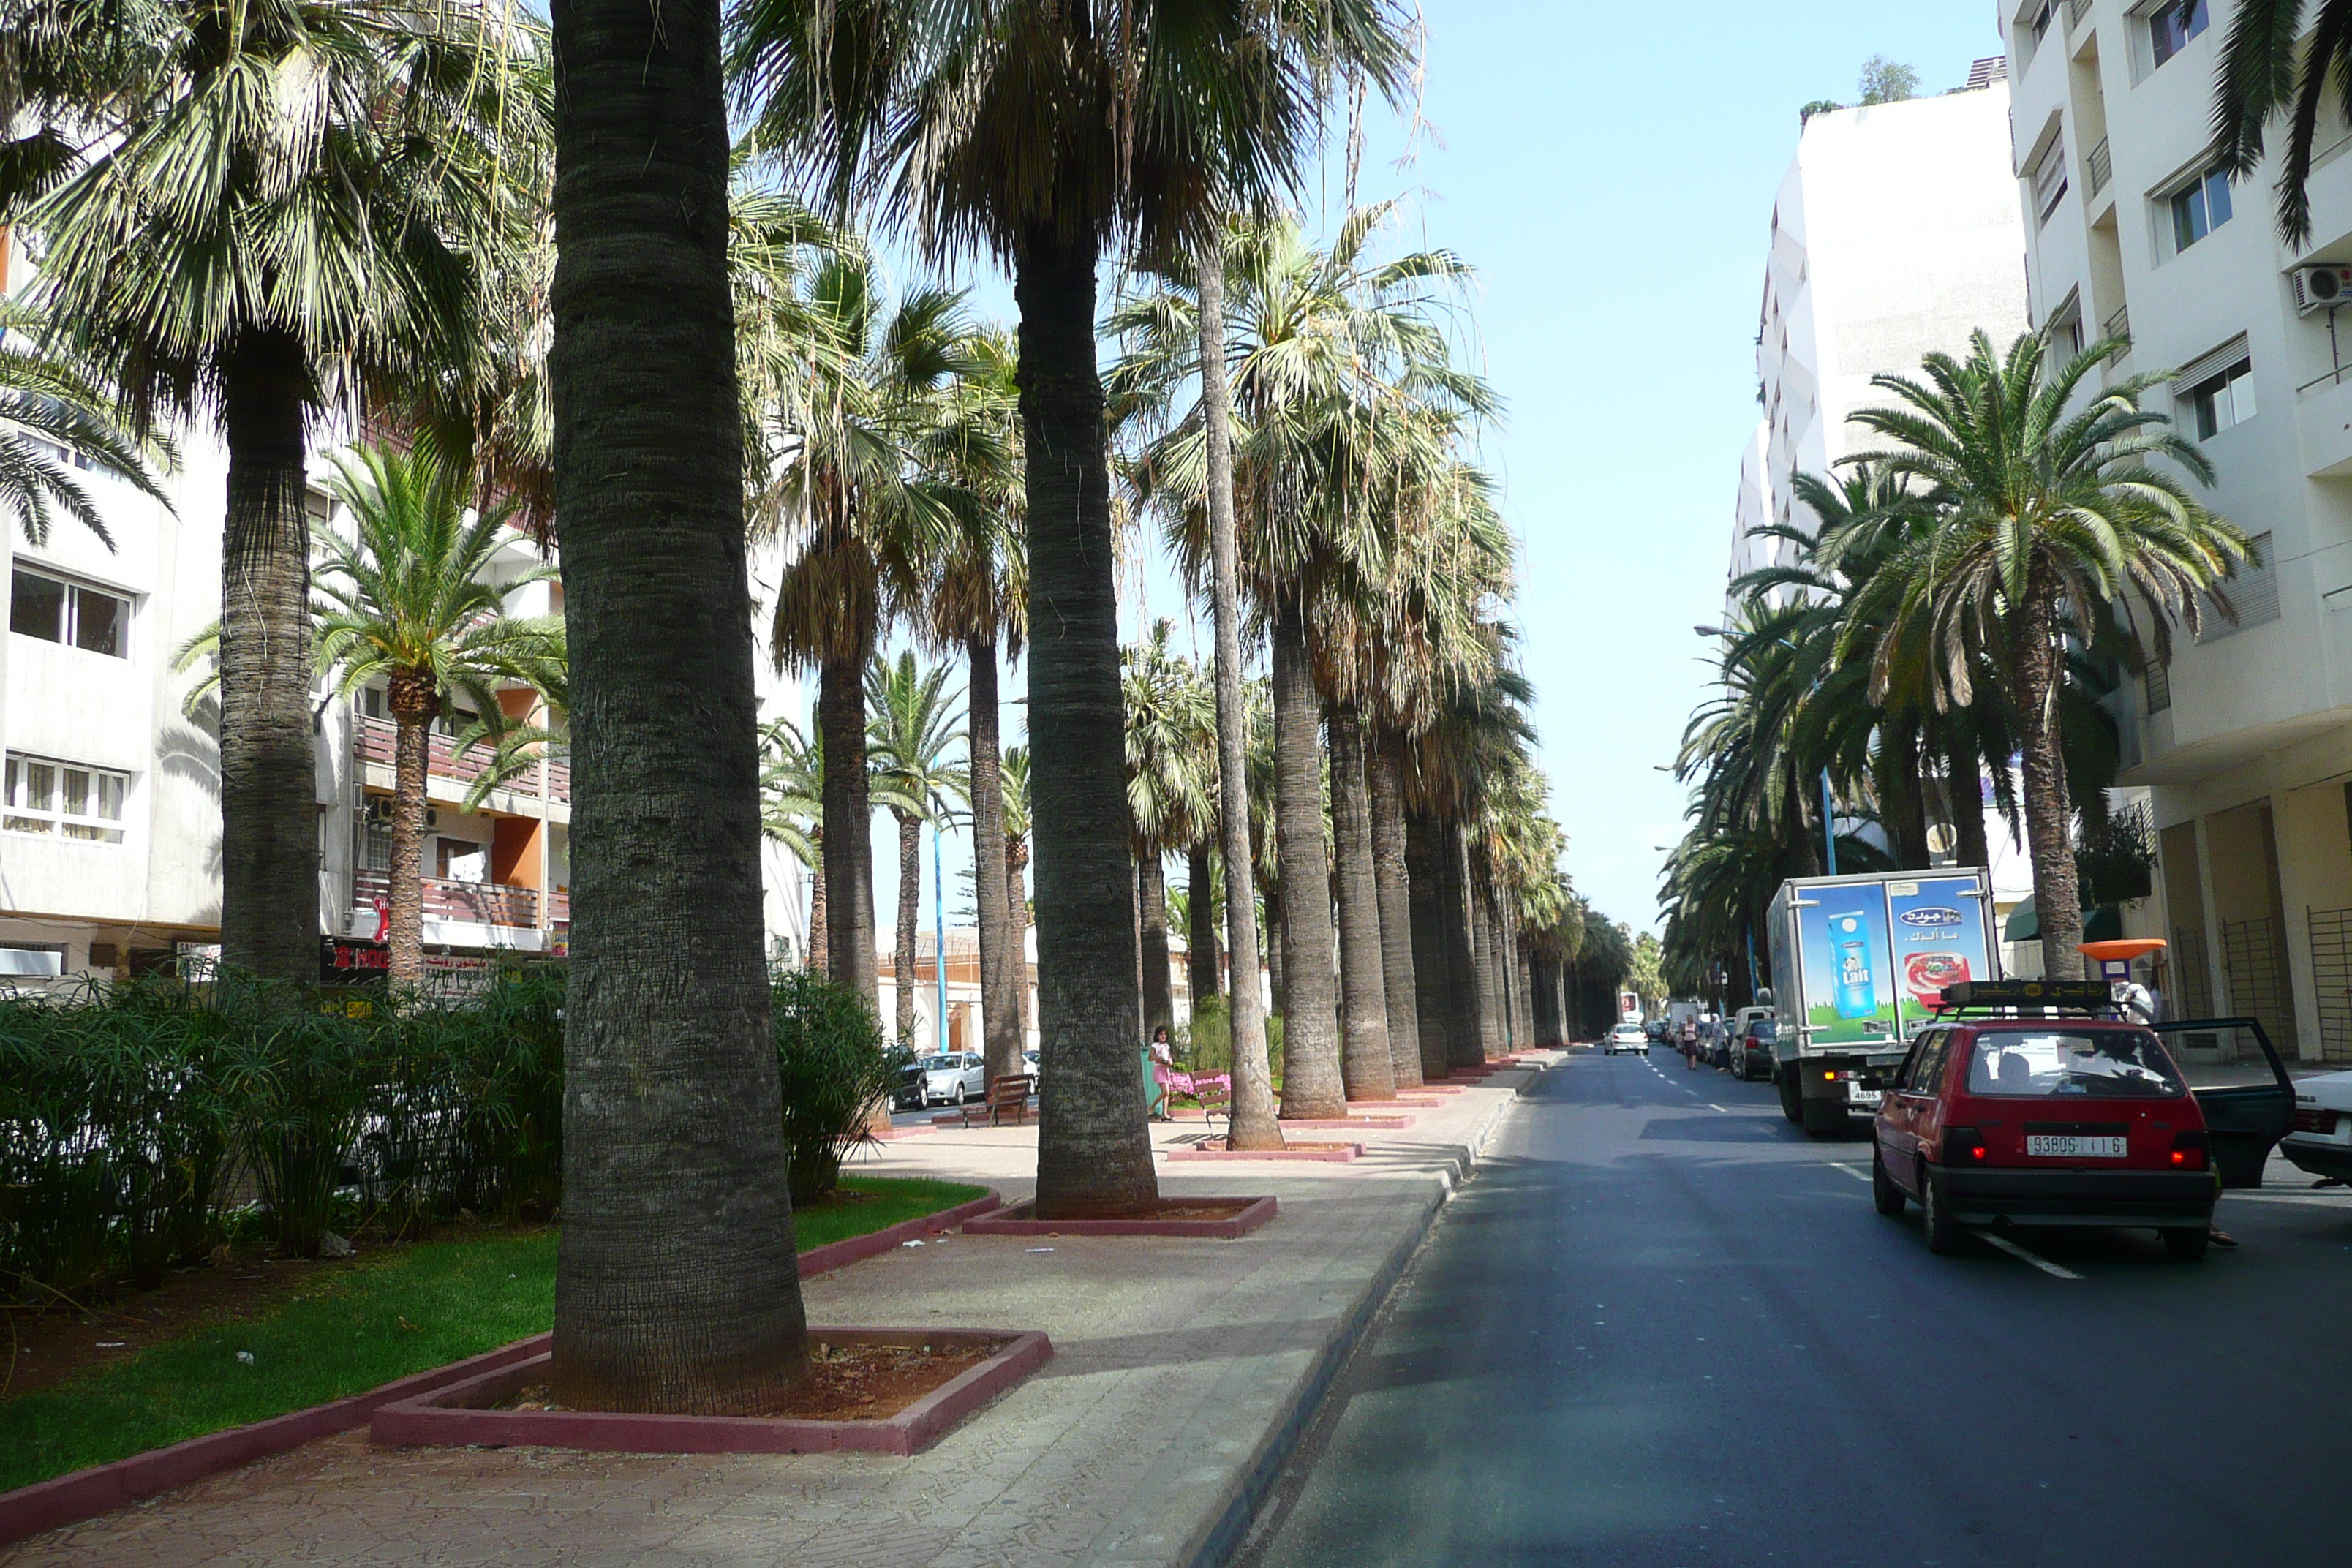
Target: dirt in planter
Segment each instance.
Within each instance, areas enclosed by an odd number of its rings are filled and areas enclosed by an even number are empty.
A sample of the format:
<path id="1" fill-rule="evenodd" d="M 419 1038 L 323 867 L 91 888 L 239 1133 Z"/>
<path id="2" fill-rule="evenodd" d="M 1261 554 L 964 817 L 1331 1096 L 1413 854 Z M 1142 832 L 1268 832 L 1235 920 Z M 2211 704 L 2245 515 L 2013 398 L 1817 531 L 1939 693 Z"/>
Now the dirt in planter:
<path id="1" fill-rule="evenodd" d="M 755 1418 L 824 1420 L 888 1419 L 1003 1350 L 1005 1341 L 970 1342 L 887 1344 L 852 1343 L 811 1345 L 811 1375 L 774 1407 L 751 1413 Z M 561 1411 L 569 1408 L 551 1402 L 549 1386 L 536 1384 L 523 1388 L 499 1408 L 521 1411 Z"/>

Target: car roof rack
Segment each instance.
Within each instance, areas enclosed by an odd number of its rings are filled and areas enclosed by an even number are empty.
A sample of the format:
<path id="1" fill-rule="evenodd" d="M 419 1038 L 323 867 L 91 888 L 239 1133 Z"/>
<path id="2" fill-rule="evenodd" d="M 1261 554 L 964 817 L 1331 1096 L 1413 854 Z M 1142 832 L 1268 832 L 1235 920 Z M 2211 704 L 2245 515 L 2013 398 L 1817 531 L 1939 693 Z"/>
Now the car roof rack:
<path id="1" fill-rule="evenodd" d="M 1934 1014 L 1937 1021 L 1947 1021 L 1952 1015 L 2004 1010 L 2085 1015 L 2112 1018 L 2120 1016 L 2110 985 L 2105 981 L 2007 980 L 1961 982 L 1944 988 Z"/>

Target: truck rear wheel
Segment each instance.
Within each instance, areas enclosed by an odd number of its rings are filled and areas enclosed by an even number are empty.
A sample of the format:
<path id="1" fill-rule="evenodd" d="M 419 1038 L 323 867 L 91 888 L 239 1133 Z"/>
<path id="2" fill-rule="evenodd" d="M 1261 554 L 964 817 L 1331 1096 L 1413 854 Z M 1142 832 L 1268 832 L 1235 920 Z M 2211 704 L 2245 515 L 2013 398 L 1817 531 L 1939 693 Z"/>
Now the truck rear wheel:
<path id="1" fill-rule="evenodd" d="M 1801 1119 L 1808 1137 L 1824 1138 L 1845 1131 L 1849 1124 L 1848 1111 L 1843 1101 L 1804 1100 L 1801 1099 Z"/>
<path id="2" fill-rule="evenodd" d="M 1799 1091 L 1792 1071 L 1784 1067 L 1775 1070 L 1775 1080 L 1779 1088 L 1780 1102 L 1786 1119 L 1792 1123 L 1802 1122 L 1803 1111 Z"/>

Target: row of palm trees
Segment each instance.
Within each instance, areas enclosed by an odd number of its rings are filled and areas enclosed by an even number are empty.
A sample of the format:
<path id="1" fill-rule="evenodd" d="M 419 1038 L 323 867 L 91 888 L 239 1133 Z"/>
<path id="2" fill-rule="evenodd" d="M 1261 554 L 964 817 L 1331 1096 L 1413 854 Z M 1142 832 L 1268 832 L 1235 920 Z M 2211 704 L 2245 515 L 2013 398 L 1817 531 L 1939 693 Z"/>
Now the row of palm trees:
<path id="1" fill-rule="evenodd" d="M 1918 375 L 1874 378 L 1893 401 L 1852 416 L 1884 444 L 1845 460 L 1838 478 L 1798 474 L 1792 490 L 1811 519 L 1758 531 L 1781 547 L 1781 561 L 1735 581 L 1738 614 L 1723 632 L 1719 693 L 1690 721 L 1676 771 L 1693 784 L 1692 826 L 1665 867 L 1665 977 L 1686 994 L 1749 989 L 1767 903 L 1786 878 L 1837 871 L 1926 868 L 1939 850 L 1962 866 L 1986 866 L 1985 792 L 2028 848 L 2046 974 L 2079 979 L 2084 839 L 2103 830 L 2120 751 L 2112 698 L 2126 676 L 2168 658 L 2173 626 L 2231 614 L 2225 580 L 2252 556 L 2246 533 L 2205 508 L 2195 489 L 2212 481 L 2208 460 L 2149 403 L 2164 374 L 2102 379 L 2129 344 L 2113 338 L 2061 361 L 2031 332 L 2001 350 L 1979 332 L 1966 358 L 1930 354 Z"/>
<path id="2" fill-rule="evenodd" d="M 141 434 L 206 421 L 229 448 L 219 666 L 225 958 L 266 974 L 306 976 L 316 960 L 310 456 L 366 426 L 396 429 L 561 546 L 572 772 L 572 989 L 567 1005 L 567 1183 L 554 1381 L 576 1405 L 727 1412 L 762 1407 L 806 1365 L 781 1148 L 756 861 L 762 827 L 749 552 L 779 537 L 791 563 L 767 625 L 772 655 L 815 668 L 828 968 L 873 995 L 868 819 L 877 794 L 864 684 L 887 626 L 969 657 L 970 807 L 982 847 L 1012 835 L 994 689 L 1002 656 L 1024 652 L 1044 1083 L 1037 1212 L 1063 1216 L 1147 1211 L 1158 1198 L 1135 1062 L 1134 830 L 1116 593 L 1118 497 L 1163 523 L 1213 616 L 1219 858 L 1268 875 L 1286 1006 L 1283 1110 L 1327 1109 L 1532 1034 L 1539 973 L 1554 1016 L 1611 949 L 1560 879 L 1504 620 L 1510 553 L 1473 445 L 1495 399 L 1446 353 L 1458 264 L 1436 253 L 1372 263 L 1377 208 L 1318 252 L 1279 216 L 1341 80 L 1395 98 L 1412 80 L 1412 18 L 1396 0 L 1237 5 L 1180 0 L 565 0 L 546 27 L 499 0 L 392 8 L 325 0 L 26 0 L 0 43 L 0 219 L 37 237 L 46 352 Z M 984 253 L 1013 273 L 1018 331 L 992 338 L 943 290 L 888 297 L 857 226 L 873 220 L 938 260 Z M 1234 965 L 1235 1142 L 1278 1141 L 1255 964 Z M 1244 636 L 1270 643 L 1274 833 L 1249 834 Z M 1023 867 L 980 855 L 983 973 L 1007 993 Z M 1110 321 L 1122 357 L 1107 387 L 1097 359 L 1105 265 L 1128 279 Z M 1227 947 L 1255 953 L 1255 899 L 1226 899 Z M 1019 1042 L 1017 1009 L 987 1008 L 991 1060 Z M 1328 732 L 1336 850 L 1324 837 L 1319 736 Z M 140 473 L 125 440 L 101 460 Z"/>

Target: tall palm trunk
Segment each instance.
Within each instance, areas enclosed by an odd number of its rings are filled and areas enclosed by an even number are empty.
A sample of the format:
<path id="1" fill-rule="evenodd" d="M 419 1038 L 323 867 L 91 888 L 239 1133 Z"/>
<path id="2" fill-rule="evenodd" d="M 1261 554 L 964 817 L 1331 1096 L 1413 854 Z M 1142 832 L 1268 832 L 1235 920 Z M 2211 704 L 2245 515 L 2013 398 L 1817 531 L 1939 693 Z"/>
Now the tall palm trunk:
<path id="1" fill-rule="evenodd" d="M 1376 879 L 1364 725 L 1359 713 L 1335 704 L 1328 713 L 1340 962 L 1343 1077 L 1349 1100 L 1393 1100 L 1396 1085 L 1389 1036 L 1380 902 Z"/>
<path id="2" fill-rule="evenodd" d="M 1219 994 L 1223 988 L 1216 927 L 1212 847 L 1206 839 L 1189 847 L 1187 858 L 1188 892 L 1187 913 L 1188 984 L 1195 1015 L 1204 1002 Z"/>
<path id="3" fill-rule="evenodd" d="M 1403 791 L 1402 738 L 1391 728 L 1376 729 L 1366 755 L 1373 872 L 1380 922 L 1381 962 L 1392 1079 L 1399 1089 L 1419 1087 L 1423 1080 Z"/>
<path id="4" fill-rule="evenodd" d="M 1024 1073 L 1019 1006 L 1019 952 L 1013 931 L 1005 858 L 994 848 L 1003 840 L 1003 805 L 1001 776 L 998 650 L 993 637 L 967 637 L 969 752 L 983 1047 L 989 1080 Z"/>
<path id="5" fill-rule="evenodd" d="M 1014 996 L 1021 1050 L 1024 1051 L 1034 1025 L 1028 951 L 1030 913 L 1024 876 L 1029 857 L 1024 839 L 1007 835 L 1004 846 L 1012 961 L 1016 979 Z"/>
<path id="6" fill-rule="evenodd" d="M 1482 877 L 1465 854 L 1464 883 L 1467 910 L 1466 932 L 1468 946 L 1468 994 L 1474 1063 L 1491 1059 L 1497 1050 L 1502 1035 L 1496 1011 L 1496 987 L 1488 906 Z"/>
<path id="7" fill-rule="evenodd" d="M 1147 1040 L 1162 1026 L 1173 1029 L 1171 964 L 1168 938 L 1168 921 L 1164 862 L 1155 850 L 1139 856 L 1136 861 L 1139 888 L 1142 1026 Z"/>
<path id="8" fill-rule="evenodd" d="M 554 0 L 557 263 L 551 293 L 555 509 L 565 577 L 573 700 L 572 979 L 564 1028 L 563 1223 L 560 1230 L 551 1385 L 572 1407 L 736 1414 L 769 1407 L 807 1366 L 761 913 L 757 732 L 733 319 L 727 267 L 729 139 L 717 0 L 682 0 L 656 11 L 638 0 Z"/>
<path id="9" fill-rule="evenodd" d="M 2080 897 L 2071 842 L 2069 797 L 2063 770 L 2063 742 L 2055 699 L 2058 672 L 2053 607 L 2054 587 L 2045 572 L 2036 571 L 2021 603 L 2019 644 L 2014 658 L 2021 714 L 2021 769 L 2028 844 L 2046 977 L 2075 980 L 2083 977 Z"/>
<path id="10" fill-rule="evenodd" d="M 1947 742 L 1945 763 L 1947 801 L 1956 836 L 1957 862 L 1963 867 L 1985 868 L 1990 866 L 1990 848 L 1986 833 L 1979 756 L 1974 738 L 1959 731 L 1956 725 Z"/>
<path id="11" fill-rule="evenodd" d="M 829 973 L 829 956 L 827 881 L 824 854 L 824 828 L 821 823 L 813 828 L 811 835 L 816 850 L 815 864 L 809 868 L 811 885 L 809 916 L 806 935 L 808 948 L 807 967 L 820 973 Z"/>
<path id="12" fill-rule="evenodd" d="M 315 983 L 320 973 L 319 827 L 310 693 L 312 677 L 305 435 L 306 359 L 299 341 L 289 332 L 257 328 L 245 331 L 226 358 L 223 380 L 223 424 L 228 451 L 220 627 L 219 790 L 222 814 L 222 956 L 226 963 L 273 979 Z"/>
<path id="13" fill-rule="evenodd" d="M 1558 969 L 1549 960 L 1531 958 L 1529 994 L 1534 1016 L 1532 1042 L 1539 1047 L 1553 1047 L 1563 1044 L 1559 1015 Z"/>
<path id="14" fill-rule="evenodd" d="M 1249 716 L 1244 700 L 1239 623 L 1240 597 L 1223 303 L 1223 261 L 1221 240 L 1214 237 L 1201 249 L 1197 291 L 1201 384 L 1210 522 L 1221 847 L 1224 864 L 1227 947 L 1233 960 L 1228 1016 L 1233 1093 L 1227 1146 L 1238 1150 L 1269 1150 L 1282 1146 L 1267 1057 L 1265 999 L 1259 993 L 1259 933 L 1252 871 L 1255 864 L 1248 804 L 1247 759 Z M 1203 900 L 1207 885 L 1202 879 L 1192 897 Z"/>
<path id="15" fill-rule="evenodd" d="M 412 984 L 422 979 L 423 846 L 427 801 L 431 723 L 440 705 L 432 678 L 404 671 L 393 676 L 386 697 L 395 722 L 394 784 L 389 877 L 388 978 L 396 984 Z"/>
<path id="16" fill-rule="evenodd" d="M 824 878 L 827 885 L 827 954 L 830 977 L 860 996 L 879 1017 L 871 835 L 872 824 L 863 675 L 871 655 L 870 638 L 865 647 L 845 658 L 825 660 L 820 667 L 817 722 L 824 762 L 822 783 Z"/>
<path id="17" fill-rule="evenodd" d="M 1269 890 L 1263 895 L 1267 932 L 1265 953 L 1270 994 L 1269 1015 L 1286 1016 L 1289 1009 L 1289 995 L 1284 953 L 1283 933 L 1286 929 L 1283 901 L 1280 892 Z"/>
<path id="18" fill-rule="evenodd" d="M 894 1028 L 898 1044 L 912 1050 L 916 1044 L 916 995 L 919 989 L 917 943 L 920 910 L 920 854 L 921 819 L 893 808 L 898 829 L 899 857 L 896 941 L 894 952 Z M 944 1023 L 941 1019 L 940 1049 L 944 1050 Z"/>
<path id="19" fill-rule="evenodd" d="M 1421 1080 L 1444 1079 L 1452 1066 L 1451 1040 L 1454 1017 L 1454 984 L 1449 955 L 1444 834 L 1432 818 L 1408 816 L 1404 827 L 1408 899 Z"/>
<path id="20" fill-rule="evenodd" d="M 1097 242 L 1035 225 L 1024 237 L 1016 260 L 1020 404 L 1025 438 L 1031 648 L 1028 677 L 1043 1075 L 1035 1214 L 1045 1219 L 1131 1214 L 1157 1209 L 1158 1194 L 1137 1053 L 1136 942 L 1129 918 L 1129 845 L 1113 540 L 1103 397 L 1097 360 Z"/>
<path id="21" fill-rule="evenodd" d="M 1283 942 L 1286 994 L 1282 1115 L 1287 1119 L 1345 1116 L 1347 1098 L 1338 1027 L 1329 886 L 1330 869 L 1324 832 L 1318 702 L 1311 671 L 1303 610 L 1294 601 L 1279 606 L 1272 633 L 1272 684 L 1276 801 L 1276 847 L 1284 889 Z"/>
<path id="22" fill-rule="evenodd" d="M 1460 825 L 1450 823 L 1444 826 L 1443 860 L 1445 879 L 1443 911 L 1452 1018 L 1448 1029 L 1449 1067 L 1476 1066 L 1485 1060 L 1481 1019 L 1483 1011 L 1478 983 L 1474 911 L 1475 896 L 1468 856 Z"/>

